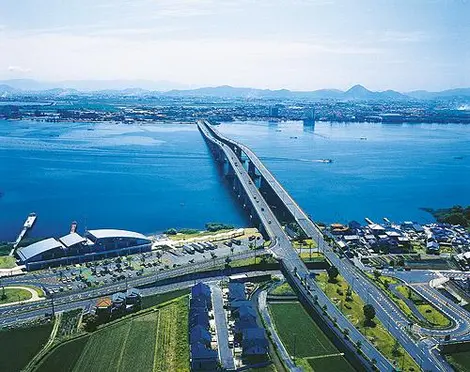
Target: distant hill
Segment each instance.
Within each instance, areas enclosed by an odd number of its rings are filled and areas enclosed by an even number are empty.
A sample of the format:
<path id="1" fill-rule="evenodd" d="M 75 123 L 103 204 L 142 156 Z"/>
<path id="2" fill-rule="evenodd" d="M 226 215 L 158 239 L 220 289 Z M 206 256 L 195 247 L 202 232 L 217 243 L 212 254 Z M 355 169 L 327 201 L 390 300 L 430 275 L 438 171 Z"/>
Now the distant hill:
<path id="1" fill-rule="evenodd" d="M 244 87 L 234 87 L 226 85 L 214 87 L 205 87 L 194 89 L 187 89 L 179 84 L 166 81 L 159 81 L 155 82 L 144 80 L 84 80 L 52 82 L 42 82 L 31 79 L 13 79 L 0 81 L 0 96 L 8 96 L 25 92 L 31 92 L 35 94 L 54 96 L 76 95 L 87 92 L 95 92 L 110 96 L 128 95 L 137 96 L 144 96 L 149 94 L 179 97 L 206 97 L 255 99 L 259 98 L 270 99 L 301 99 L 320 100 L 324 99 L 341 100 L 382 100 L 387 101 L 410 100 L 457 99 L 470 99 L 470 88 L 460 88 L 447 90 L 439 92 L 430 92 L 423 90 L 401 93 L 393 90 L 379 91 L 372 91 L 358 84 L 345 91 L 334 89 L 323 89 L 312 91 L 293 91 L 285 89 L 275 90 Z"/>

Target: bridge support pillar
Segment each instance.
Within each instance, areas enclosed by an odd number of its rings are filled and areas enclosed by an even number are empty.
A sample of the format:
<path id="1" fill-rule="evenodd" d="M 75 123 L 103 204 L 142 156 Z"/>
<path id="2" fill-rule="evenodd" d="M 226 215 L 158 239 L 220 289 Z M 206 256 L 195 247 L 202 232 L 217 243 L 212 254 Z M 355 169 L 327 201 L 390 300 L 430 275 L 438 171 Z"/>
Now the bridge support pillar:
<path id="1" fill-rule="evenodd" d="M 248 162 L 248 173 L 253 179 L 254 177 L 255 175 L 256 177 L 256 168 L 253 162 L 249 161 Z"/>

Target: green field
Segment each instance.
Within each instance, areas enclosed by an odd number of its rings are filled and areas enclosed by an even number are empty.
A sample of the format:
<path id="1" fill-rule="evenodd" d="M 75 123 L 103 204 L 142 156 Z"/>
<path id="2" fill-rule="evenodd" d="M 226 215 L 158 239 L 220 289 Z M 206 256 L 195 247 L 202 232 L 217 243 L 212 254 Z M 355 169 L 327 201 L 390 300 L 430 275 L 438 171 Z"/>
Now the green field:
<path id="1" fill-rule="evenodd" d="M 297 302 L 291 303 L 272 303 L 268 305 L 278 334 L 287 350 L 290 355 L 295 355 L 298 364 L 306 370 L 322 371 L 324 366 L 331 366 L 331 370 L 342 371 L 354 371 L 353 367 L 341 356 L 334 358 L 328 357 L 322 358 L 321 357 L 340 353 L 337 349 L 325 335 L 304 309 L 301 304 Z M 319 357 L 321 358 L 311 359 L 313 357 Z M 313 369 L 314 364 L 317 369 Z"/>
<path id="2" fill-rule="evenodd" d="M 291 287 L 287 282 L 283 283 L 284 284 L 279 285 L 269 292 L 272 295 L 282 296 L 286 296 L 295 295 L 295 293 Z"/>
<path id="3" fill-rule="evenodd" d="M 142 372 L 189 371 L 188 313 L 188 297 L 184 296 L 162 306 L 161 308 L 128 319 L 124 319 L 104 326 L 85 338 L 80 338 L 62 345 L 55 349 L 43 362 L 38 368 L 38 372 L 60 372 L 64 371 L 83 372 L 130 371 L 137 370 Z"/>
<path id="4" fill-rule="evenodd" d="M 142 309 L 144 309 L 159 305 L 163 303 L 177 298 L 186 295 L 190 294 L 190 289 L 182 289 L 180 290 L 147 296 L 142 297 L 142 301 L 141 305 Z"/>
<path id="5" fill-rule="evenodd" d="M 5 372 L 15 372 L 19 371 L 26 366 L 31 359 L 39 352 L 46 343 L 52 330 L 52 325 L 48 324 L 34 327 L 10 330 L 6 331 L 0 331 L 0 371 Z"/>
<path id="6" fill-rule="evenodd" d="M 354 369 L 342 355 L 336 355 L 332 354 L 334 355 L 327 356 L 320 358 L 314 358 L 308 359 L 308 363 L 314 371 L 323 372 L 353 371 Z"/>
<path id="7" fill-rule="evenodd" d="M 352 301 L 346 301 L 346 297 L 348 285 L 342 276 L 338 276 L 336 282 L 332 283 L 328 281 L 328 274 L 322 273 L 315 277 L 319 285 L 329 298 L 334 302 L 344 315 L 346 315 L 354 326 L 363 334 L 367 337 L 372 344 L 389 360 L 397 366 L 402 367 L 402 371 L 420 371 L 419 367 L 407 352 L 399 345 L 398 352 L 394 353 L 395 339 L 380 322 L 378 322 L 376 318 L 374 326 L 365 326 L 365 320 L 363 309 L 365 304 L 359 296 L 354 292 L 352 292 Z"/>
<path id="8" fill-rule="evenodd" d="M 5 298 L 0 298 L 0 304 L 12 303 L 13 302 L 23 301 L 31 299 L 32 296 L 30 292 L 24 289 L 20 289 L 12 288 L 5 287 Z M 2 289 L 0 287 L 0 295 L 4 294 L 3 293 Z"/>
<path id="9" fill-rule="evenodd" d="M 89 339 L 89 336 L 86 336 L 63 344 L 58 347 L 50 356 L 46 358 L 42 364 L 38 367 L 37 372 L 72 372 L 75 365 L 79 358 Z"/>
<path id="10" fill-rule="evenodd" d="M 15 257 L 11 256 L 0 256 L 0 269 L 8 269 L 12 268 L 16 266 L 16 261 Z"/>
<path id="11" fill-rule="evenodd" d="M 470 351 L 465 351 L 467 352 L 460 352 L 447 355 L 446 356 L 447 360 L 449 361 L 456 371 L 463 372 L 470 372 Z"/>

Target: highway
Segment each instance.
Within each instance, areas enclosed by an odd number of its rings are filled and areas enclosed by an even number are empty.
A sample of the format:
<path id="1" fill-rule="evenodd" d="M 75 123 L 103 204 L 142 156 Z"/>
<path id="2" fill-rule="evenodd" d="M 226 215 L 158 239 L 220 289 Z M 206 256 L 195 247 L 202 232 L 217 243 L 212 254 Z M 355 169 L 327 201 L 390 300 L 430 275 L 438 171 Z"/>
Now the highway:
<path id="1" fill-rule="evenodd" d="M 126 283 L 125 281 L 100 287 L 92 288 L 85 290 L 64 292 L 54 295 L 54 306 L 86 301 L 118 292 L 130 287 L 139 287 L 152 284 L 156 282 L 192 275 L 196 278 L 200 275 L 202 271 L 209 271 L 218 265 L 225 264 L 226 257 L 219 257 L 218 259 L 199 262 L 190 264 L 176 268 L 163 271 L 157 271 L 151 275 L 129 278 Z M 7 317 L 11 318 L 29 313 L 39 314 L 44 317 L 45 309 L 51 309 L 51 300 L 44 301 L 27 303 L 20 305 L 11 305 L 0 308 L 0 324 Z M 249 251 L 229 256 L 233 260 L 250 258 L 256 256 L 260 256 L 262 253 L 258 251 Z"/>
<path id="2" fill-rule="evenodd" d="M 391 333 L 415 359 L 423 369 L 433 371 L 451 371 L 452 369 L 442 357 L 435 350 L 439 342 L 433 338 L 435 331 L 422 328 L 419 329 L 430 337 L 417 341 L 411 337 L 407 328 L 408 320 L 399 308 L 359 270 L 348 259 L 340 259 L 335 253 L 329 244 L 325 241 L 322 233 L 270 172 L 251 149 L 240 143 L 223 136 L 206 122 L 205 126 L 210 127 L 211 134 L 227 146 L 238 147 L 254 165 L 263 178 L 268 182 L 274 191 L 283 202 L 306 235 L 316 240 L 319 248 L 323 252 L 330 263 L 338 268 L 339 272 L 365 302 L 372 303 L 376 309 L 377 317 L 388 328 Z M 290 262 L 291 267 L 298 266 L 293 255 L 298 258 L 294 250 L 289 251 L 288 245 L 283 242 L 282 247 L 273 247 L 272 251 Z M 452 334 L 456 331 L 467 334 L 470 330 L 468 321 L 457 322 L 455 328 L 440 332 L 444 334 Z M 458 316 L 459 312 L 454 315 Z"/>
<path id="3" fill-rule="evenodd" d="M 361 350 L 371 359 L 375 359 L 377 368 L 382 371 L 393 371 L 394 367 L 353 325 L 331 301 L 318 286 L 315 280 L 311 278 L 307 268 L 296 252 L 284 230 L 248 173 L 233 150 L 225 143 L 214 137 L 212 129 L 203 121 L 198 121 L 198 128 L 207 140 L 221 149 L 250 200 L 273 243 L 270 247 L 271 251 L 284 267 L 287 274 L 291 276 L 291 280 L 295 283 L 300 291 L 304 293 L 304 297 L 314 306 L 316 306 L 321 314 L 323 305 L 327 305 L 329 317 L 337 319 L 339 329 L 348 329 L 351 341 L 355 344 L 359 341 L 362 345 Z M 342 339 L 342 332 L 334 326 L 328 318 L 324 317 L 325 321 L 329 323 L 332 329 Z M 364 365 L 367 369 L 371 369 L 370 364 L 364 360 Z M 356 347 L 351 343 L 350 347 L 354 352 Z M 314 300 L 315 295 L 318 299 L 316 304 Z"/>

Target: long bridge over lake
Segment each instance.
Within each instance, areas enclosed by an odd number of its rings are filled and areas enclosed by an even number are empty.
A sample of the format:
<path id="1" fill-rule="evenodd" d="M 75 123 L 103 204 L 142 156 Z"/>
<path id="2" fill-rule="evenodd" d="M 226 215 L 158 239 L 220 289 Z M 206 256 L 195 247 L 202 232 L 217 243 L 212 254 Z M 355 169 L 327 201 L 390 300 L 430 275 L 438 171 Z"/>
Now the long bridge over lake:
<path id="1" fill-rule="evenodd" d="M 270 250 L 279 261 L 283 272 L 289 282 L 299 294 L 300 300 L 315 314 L 320 317 L 323 330 L 333 336 L 336 345 L 344 352 L 350 362 L 360 369 L 372 370 L 374 363 L 380 371 L 393 371 L 394 367 L 351 323 L 328 298 L 310 276 L 308 269 L 299 257 L 290 240 L 268 202 L 268 184 L 275 190 L 282 191 L 288 195 L 270 173 L 256 177 L 257 173 L 267 171 L 259 159 L 249 160 L 248 169 L 245 168 L 241 152 L 245 153 L 244 148 L 220 135 L 207 122 L 199 121 L 198 127 L 221 169 L 229 181 L 236 196 L 248 213 L 253 225 L 259 227 L 260 231 L 271 241 Z M 308 219 L 306 214 L 295 214 L 299 220 Z M 357 353 L 356 343 L 360 341 L 362 353 Z M 343 337 L 343 329 L 348 329 L 349 335 L 347 339 Z M 286 206 L 296 204 L 289 196 L 290 202 Z M 260 178 L 260 188 L 258 188 L 256 178 Z M 336 318 L 337 326 L 332 323 Z M 317 238 L 322 234 L 317 231 Z M 326 304 L 327 312 L 323 311 Z"/>
<path id="2" fill-rule="evenodd" d="M 318 320 L 324 331 L 335 339 L 337 345 L 354 365 L 361 363 L 363 368 L 370 369 L 375 365 L 380 371 L 391 371 L 401 368 L 391 364 L 351 323 L 321 290 L 298 255 L 281 224 L 295 224 L 305 238 L 312 238 L 331 265 L 336 266 L 341 274 L 357 294 L 367 303 L 372 303 L 376 310 L 376 316 L 389 331 L 413 357 L 422 369 L 430 371 L 451 371 L 452 369 L 437 351 L 439 341 L 435 338 L 450 335 L 454 338 L 467 339 L 470 333 L 470 317 L 455 306 L 444 309 L 449 317 L 455 320 L 452 328 L 438 332 L 417 326 L 423 336 L 421 340 L 414 339 L 410 334 L 410 322 L 401 310 L 365 277 L 364 273 L 348 260 L 339 258 L 318 227 L 287 192 L 251 149 L 246 146 L 223 135 L 206 121 L 200 119 L 198 126 L 216 161 L 243 207 L 247 211 L 251 221 L 271 242 L 270 251 L 279 262 L 286 278 L 298 293 L 300 299 Z M 347 341 L 342 334 L 343 329 L 348 329 L 349 336 Z M 355 345 L 360 340 L 362 353 L 358 353 Z M 336 325 L 331 321 L 336 319 Z"/>

